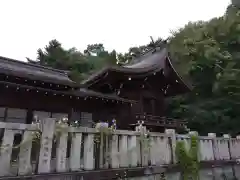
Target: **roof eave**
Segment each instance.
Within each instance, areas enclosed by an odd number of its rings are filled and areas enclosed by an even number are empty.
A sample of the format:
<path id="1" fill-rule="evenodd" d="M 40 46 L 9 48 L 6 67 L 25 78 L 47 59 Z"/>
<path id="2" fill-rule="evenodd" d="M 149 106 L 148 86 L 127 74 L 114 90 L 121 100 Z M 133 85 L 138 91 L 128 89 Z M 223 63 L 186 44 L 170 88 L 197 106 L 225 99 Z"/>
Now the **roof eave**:
<path id="1" fill-rule="evenodd" d="M 167 60 L 174 73 L 175 73 L 178 79 L 179 82 L 180 80 L 180 85 L 181 83 L 184 87 L 185 85 L 186 93 L 192 91 L 193 87 L 188 83 L 187 84 L 185 80 L 183 80 L 183 79 L 175 69 L 171 61 L 169 56 L 167 56 Z"/>

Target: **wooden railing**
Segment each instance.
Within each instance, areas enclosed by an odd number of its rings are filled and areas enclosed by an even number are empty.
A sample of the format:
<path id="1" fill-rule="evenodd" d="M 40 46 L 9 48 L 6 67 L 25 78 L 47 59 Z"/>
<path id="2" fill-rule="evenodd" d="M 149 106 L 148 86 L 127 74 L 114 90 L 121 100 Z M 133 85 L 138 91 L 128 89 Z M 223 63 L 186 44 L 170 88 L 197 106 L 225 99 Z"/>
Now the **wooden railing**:
<path id="1" fill-rule="evenodd" d="M 183 120 L 170 118 L 157 116 L 144 114 L 137 114 L 135 117 L 137 122 L 138 121 L 144 121 L 146 125 L 149 124 L 151 124 L 156 126 L 169 127 L 173 127 L 171 128 L 176 127 L 174 128 L 180 127 L 180 128 L 185 126 L 187 123 L 187 121 Z"/>
<path id="2" fill-rule="evenodd" d="M 43 120 L 41 126 L 37 125 L 9 123 L 0 123 L 0 127 L 4 132 L 0 152 L 0 176 L 19 175 L 25 175 L 34 173 L 67 172 L 74 171 L 119 168 L 141 167 L 166 165 L 176 163 L 175 153 L 176 142 L 182 140 L 186 142 L 186 146 L 189 142 L 189 135 L 177 135 L 173 129 L 167 129 L 165 133 L 158 133 L 150 132 L 147 137 L 143 136 L 140 132 L 133 131 L 117 130 L 107 133 L 100 132 L 93 128 L 88 128 L 80 127 L 76 128 L 65 125 L 60 126 L 56 123 L 56 119 L 51 118 Z M 236 138 L 231 138 L 226 135 L 224 137 L 218 138 L 211 133 L 208 137 L 199 137 L 200 143 L 200 158 L 202 161 L 223 160 L 237 159 L 240 158 L 240 139 Z M 16 134 L 22 134 L 22 140 L 20 145 L 14 145 L 14 138 Z M 32 157 L 33 151 L 38 151 L 35 146 L 39 141 L 39 158 Z M 19 149 L 18 159 L 12 159 L 12 153 L 14 149 Z M 40 133 L 40 139 L 34 137 Z M 56 152 L 56 157 L 53 158 L 53 152 Z M 55 142 L 55 137 L 57 141 Z"/>

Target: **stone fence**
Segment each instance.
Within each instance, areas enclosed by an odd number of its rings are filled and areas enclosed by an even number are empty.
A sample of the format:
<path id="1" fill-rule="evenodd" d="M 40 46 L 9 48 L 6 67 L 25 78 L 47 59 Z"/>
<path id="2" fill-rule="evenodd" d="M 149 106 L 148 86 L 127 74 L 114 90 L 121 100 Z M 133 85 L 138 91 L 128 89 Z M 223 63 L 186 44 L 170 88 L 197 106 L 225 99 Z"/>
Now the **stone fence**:
<path id="1" fill-rule="evenodd" d="M 168 165 L 176 163 L 175 153 L 175 149 L 177 141 L 185 141 L 188 147 L 190 140 L 190 135 L 182 135 L 176 134 L 174 130 L 168 129 L 163 133 L 157 133 L 151 132 L 146 135 L 136 131 L 116 130 L 109 132 L 100 132 L 93 128 L 79 127 L 71 127 L 66 124 L 59 127 L 54 118 L 43 119 L 41 126 L 37 124 L 29 124 L 7 123 L 0 122 L 0 128 L 4 130 L 0 152 L 0 176 L 24 175 L 35 174 L 42 174 L 56 172 L 76 172 L 84 170 L 88 170 L 126 168 Z M 240 156 L 240 138 L 232 138 L 226 134 L 222 137 L 218 137 L 213 133 L 209 133 L 208 137 L 199 136 L 199 156 L 201 161 L 228 160 L 237 160 Z M 21 136 L 18 144 L 15 143 L 16 135 Z M 17 153 L 16 158 L 12 158 L 14 153 Z"/>

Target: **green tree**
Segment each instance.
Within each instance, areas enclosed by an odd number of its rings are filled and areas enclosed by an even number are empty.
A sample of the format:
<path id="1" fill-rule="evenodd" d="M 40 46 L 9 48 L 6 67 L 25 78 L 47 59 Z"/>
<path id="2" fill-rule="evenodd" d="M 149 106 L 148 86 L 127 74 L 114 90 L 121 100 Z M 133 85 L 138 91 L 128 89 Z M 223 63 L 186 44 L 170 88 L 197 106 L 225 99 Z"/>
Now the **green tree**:
<path id="1" fill-rule="evenodd" d="M 38 49 L 37 52 L 37 60 L 35 61 L 31 60 L 27 58 L 30 63 L 40 64 L 40 65 L 52 67 L 58 69 L 71 71 L 70 75 L 74 80 L 79 81 L 84 78 L 86 73 L 90 71 L 91 68 L 87 60 L 86 56 L 75 48 L 72 48 L 67 50 L 62 47 L 61 43 L 56 40 L 51 40 L 47 46 L 46 45 L 44 49 Z"/>
<path id="2" fill-rule="evenodd" d="M 238 119 L 240 115 L 239 110 L 239 104 L 240 96 L 239 92 L 240 84 L 240 55 L 239 51 L 240 45 L 240 16 L 239 6 L 231 5 L 227 9 L 226 14 L 219 18 L 215 18 L 207 22 L 190 23 L 178 31 L 173 33 L 173 35 L 170 39 L 170 48 L 171 54 L 177 66 L 177 69 L 181 71 L 182 76 L 186 76 L 191 77 L 191 80 L 194 87 L 194 90 L 186 96 L 169 99 L 168 115 L 180 118 L 184 117 L 189 121 L 188 126 L 199 131 L 201 133 L 206 133 L 210 130 L 219 133 L 230 133 L 234 134 L 239 133 L 238 127 L 240 123 Z"/>
<path id="3" fill-rule="evenodd" d="M 190 139 L 189 145 L 190 147 L 188 148 L 187 142 L 183 141 L 177 141 L 175 152 L 178 163 L 180 168 L 181 176 L 181 180 L 186 180 L 190 179 L 195 180 L 199 180 L 199 141 L 197 136 L 191 136 Z"/>
<path id="4" fill-rule="evenodd" d="M 117 61 L 117 54 L 115 50 L 111 52 L 106 51 L 103 44 L 96 44 L 88 45 L 86 50 L 83 53 L 77 50 L 76 48 L 64 49 L 59 41 L 55 40 L 51 40 L 45 48 L 37 50 L 37 59 L 38 60 L 34 61 L 28 58 L 26 59 L 31 63 L 38 64 L 55 68 L 63 70 L 67 70 L 71 72 L 70 75 L 74 81 L 80 81 L 85 78 L 90 74 L 102 68 L 107 65 L 115 65 Z"/>

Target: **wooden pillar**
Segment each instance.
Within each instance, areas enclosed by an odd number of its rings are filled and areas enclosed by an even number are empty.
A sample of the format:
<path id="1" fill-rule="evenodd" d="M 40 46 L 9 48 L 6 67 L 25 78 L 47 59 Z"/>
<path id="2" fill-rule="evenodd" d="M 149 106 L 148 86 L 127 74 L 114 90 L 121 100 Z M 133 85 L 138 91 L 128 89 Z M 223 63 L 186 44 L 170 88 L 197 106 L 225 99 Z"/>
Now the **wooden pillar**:
<path id="1" fill-rule="evenodd" d="M 155 99 L 151 99 L 151 108 L 152 110 L 151 111 L 152 115 L 156 115 L 155 112 Z"/>
<path id="2" fill-rule="evenodd" d="M 33 121 L 33 113 L 32 109 L 28 109 L 27 111 L 26 120 L 26 124 L 31 124 Z"/>

